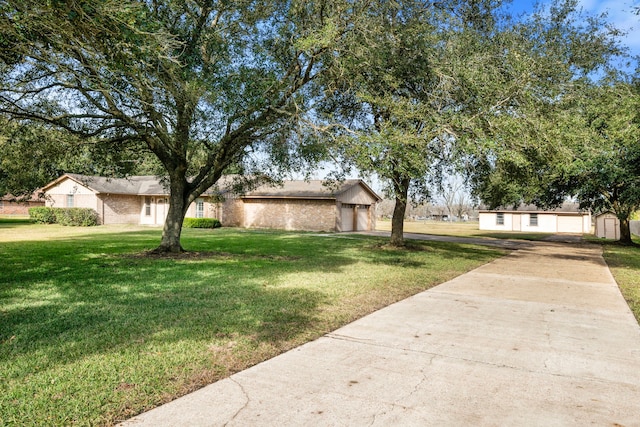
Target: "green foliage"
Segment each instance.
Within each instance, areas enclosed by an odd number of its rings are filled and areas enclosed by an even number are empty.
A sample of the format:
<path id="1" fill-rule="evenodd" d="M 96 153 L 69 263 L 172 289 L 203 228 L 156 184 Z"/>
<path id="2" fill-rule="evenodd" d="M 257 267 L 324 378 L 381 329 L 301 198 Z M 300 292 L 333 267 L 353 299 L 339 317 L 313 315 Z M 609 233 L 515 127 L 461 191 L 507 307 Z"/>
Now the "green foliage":
<path id="1" fill-rule="evenodd" d="M 62 208 L 40 207 L 29 208 L 29 216 L 34 222 L 42 224 L 58 224 L 66 226 L 94 226 L 98 225 L 98 216 L 95 210 L 88 208 Z"/>
<path id="2" fill-rule="evenodd" d="M 193 218 L 187 217 L 184 219 L 183 226 L 185 228 L 219 228 L 223 225 L 221 223 L 218 219 L 208 218 Z"/>
<path id="3" fill-rule="evenodd" d="M 56 216 L 54 208 L 46 207 L 34 207 L 29 209 L 29 215 L 30 219 L 37 223 L 42 224 L 56 224 Z"/>
<path id="4" fill-rule="evenodd" d="M 98 216 L 95 210 L 88 208 L 54 208 L 57 223 L 66 226 L 94 226 L 98 225 Z"/>
<path id="5" fill-rule="evenodd" d="M 212 2 L 176 1 L 71 1 L 8 0 L 0 3 L 0 62 L 0 113 L 18 121 L 35 121 L 66 130 L 107 148 L 105 152 L 116 158 L 122 147 L 132 143 L 136 152 L 150 151 L 154 154 L 170 181 L 171 200 L 160 250 L 179 250 L 180 228 L 172 226 L 182 221 L 186 204 L 214 185 L 229 168 L 245 170 L 249 175 L 257 169 L 276 175 L 292 165 L 291 155 L 304 135 L 297 123 L 309 118 L 314 99 L 321 91 L 318 83 L 339 51 L 346 34 L 359 25 L 369 5 L 340 0 L 333 1 L 330 8 L 322 1 L 297 0 Z M 258 151 L 269 155 L 247 156 Z"/>
<path id="6" fill-rule="evenodd" d="M 158 168 L 153 159 L 139 142 L 122 143 L 114 150 L 108 150 L 103 144 L 97 144 L 95 140 L 82 140 L 65 131 L 57 130 L 34 122 L 22 123 L 0 119 L 0 194 L 11 194 L 17 196 L 29 196 L 35 191 L 65 173 L 74 173 L 120 177 L 132 174 L 157 174 Z"/>
<path id="7" fill-rule="evenodd" d="M 491 141 L 493 157 L 475 171 L 483 170 L 488 173 L 480 178 L 476 175 L 476 191 L 490 207 L 526 202 L 544 206 L 556 206 L 570 196 L 577 197 L 583 208 L 590 208 L 596 213 L 612 210 L 621 221 L 621 241 L 631 243 L 628 220 L 640 207 L 640 96 L 637 85 L 628 77 L 613 71 L 597 82 L 585 80 L 577 81 L 540 116 L 533 135 L 539 137 L 539 141 L 525 139 L 518 144 L 498 139 Z"/>

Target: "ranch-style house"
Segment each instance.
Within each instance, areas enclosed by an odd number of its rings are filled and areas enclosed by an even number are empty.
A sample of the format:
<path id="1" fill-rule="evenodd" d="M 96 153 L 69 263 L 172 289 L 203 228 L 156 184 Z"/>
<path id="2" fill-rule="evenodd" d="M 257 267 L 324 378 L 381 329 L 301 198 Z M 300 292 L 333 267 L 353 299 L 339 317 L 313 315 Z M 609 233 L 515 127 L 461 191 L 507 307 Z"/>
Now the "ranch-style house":
<path id="1" fill-rule="evenodd" d="M 224 226 L 317 231 L 354 231 L 375 229 L 375 206 L 381 199 L 363 180 L 347 180 L 330 187 L 323 181 L 285 181 L 283 185 L 265 184 L 244 193 L 233 193 L 231 177 L 227 177 L 217 184 L 217 188 L 207 191 L 190 206 L 186 217 L 218 218 Z M 98 214 L 100 224 L 124 224 L 163 225 L 167 214 L 169 196 L 167 190 L 156 176 L 134 176 L 126 178 L 111 178 L 73 174 L 65 174 L 42 188 L 47 206 L 56 207 L 79 207 L 95 209 Z"/>

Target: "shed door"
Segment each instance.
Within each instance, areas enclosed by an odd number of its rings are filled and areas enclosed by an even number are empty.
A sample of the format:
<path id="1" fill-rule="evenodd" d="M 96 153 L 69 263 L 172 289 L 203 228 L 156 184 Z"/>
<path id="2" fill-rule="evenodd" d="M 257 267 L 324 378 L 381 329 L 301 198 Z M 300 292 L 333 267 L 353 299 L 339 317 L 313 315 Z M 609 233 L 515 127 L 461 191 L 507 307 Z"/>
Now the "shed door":
<path id="1" fill-rule="evenodd" d="M 582 217 L 558 216 L 557 219 L 557 231 L 563 233 L 583 233 L 582 222 Z"/>
<path id="2" fill-rule="evenodd" d="M 604 221 L 604 236 L 606 239 L 610 239 L 617 240 L 619 237 L 617 231 L 617 222 L 616 218 L 606 218 L 605 216 Z"/>
<path id="3" fill-rule="evenodd" d="M 354 231 L 354 205 L 343 205 L 341 209 L 341 231 Z"/>

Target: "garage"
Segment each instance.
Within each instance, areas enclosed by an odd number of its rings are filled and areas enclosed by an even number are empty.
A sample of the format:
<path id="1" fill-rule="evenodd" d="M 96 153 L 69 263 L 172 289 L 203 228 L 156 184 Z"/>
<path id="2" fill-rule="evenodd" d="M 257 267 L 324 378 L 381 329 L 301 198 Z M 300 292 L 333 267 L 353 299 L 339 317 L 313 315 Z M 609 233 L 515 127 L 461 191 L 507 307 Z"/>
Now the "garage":
<path id="1" fill-rule="evenodd" d="M 343 204 L 341 208 L 341 231 L 363 231 L 370 230 L 369 207 L 365 205 Z"/>
<path id="2" fill-rule="evenodd" d="M 582 233 L 589 232 L 589 230 L 583 230 L 583 221 L 581 217 L 558 215 L 557 220 L 557 230 L 567 233 Z"/>

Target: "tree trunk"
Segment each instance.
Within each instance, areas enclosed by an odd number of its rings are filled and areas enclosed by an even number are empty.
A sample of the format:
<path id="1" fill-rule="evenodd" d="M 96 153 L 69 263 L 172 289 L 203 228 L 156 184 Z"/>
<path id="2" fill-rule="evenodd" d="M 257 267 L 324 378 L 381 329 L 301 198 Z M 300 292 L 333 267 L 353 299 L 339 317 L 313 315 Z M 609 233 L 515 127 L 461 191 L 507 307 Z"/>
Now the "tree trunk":
<path id="1" fill-rule="evenodd" d="M 184 251 L 180 243 L 182 227 L 188 206 L 187 203 L 187 182 L 182 179 L 171 179 L 170 186 L 170 200 L 168 213 L 164 225 L 160 246 L 154 250 L 159 253 L 178 253 Z"/>
<path id="2" fill-rule="evenodd" d="M 620 223 L 620 243 L 627 245 L 632 245 L 633 243 L 631 234 L 630 229 L 630 223 L 628 218 L 626 218 L 622 219 L 618 218 Z"/>
<path id="3" fill-rule="evenodd" d="M 404 219 L 406 211 L 408 198 L 408 194 L 410 179 L 406 178 L 402 178 L 394 187 L 395 195 L 395 204 L 392 219 L 392 226 L 390 244 L 397 247 L 402 247 L 405 245 L 404 238 Z"/>

